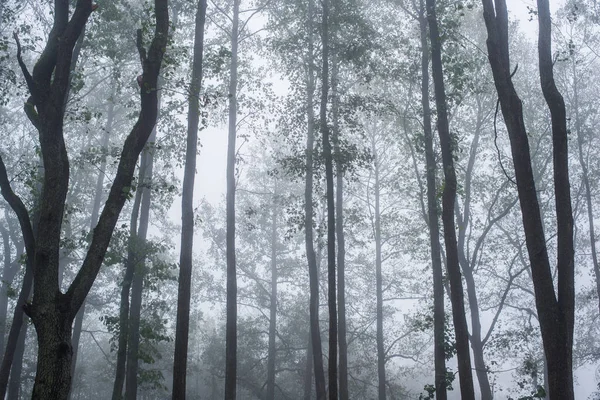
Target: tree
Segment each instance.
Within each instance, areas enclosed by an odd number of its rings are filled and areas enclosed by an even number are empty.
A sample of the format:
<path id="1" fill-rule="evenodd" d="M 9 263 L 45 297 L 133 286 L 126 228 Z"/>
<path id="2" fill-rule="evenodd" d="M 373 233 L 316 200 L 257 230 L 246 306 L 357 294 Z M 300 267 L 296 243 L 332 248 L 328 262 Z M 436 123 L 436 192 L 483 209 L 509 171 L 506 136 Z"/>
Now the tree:
<path id="1" fill-rule="evenodd" d="M 202 77 L 202 66 L 204 43 L 204 29 L 206 16 L 207 0 L 199 0 L 195 22 L 194 51 L 192 69 L 192 77 L 188 97 L 188 131 L 182 201 L 182 216 L 180 266 L 175 347 L 173 375 L 173 400 L 186 400 L 186 386 L 190 308 L 192 269 L 192 260 L 194 225 L 193 194 L 196 169 L 196 163 L 199 119 L 200 115 L 200 92 Z"/>
<path id="2" fill-rule="evenodd" d="M 91 245 L 76 278 L 64 294 L 58 286 L 60 242 L 62 221 L 69 181 L 69 161 L 65 146 L 63 130 L 66 99 L 70 82 L 71 62 L 75 44 L 95 6 L 90 0 L 79 0 L 70 19 L 68 1 L 55 1 L 53 24 L 48 40 L 31 74 L 21 57 L 20 45 L 17 38 L 19 63 L 30 93 L 25 110 L 33 126 L 38 130 L 44 169 L 38 226 L 34 234 L 27 210 L 10 186 L 4 163 L 0 161 L 0 180 L 3 195 L 18 216 L 25 239 L 28 259 L 32 260 L 31 269 L 34 277 L 32 302 L 27 304 L 25 310 L 32 320 L 38 335 L 38 364 L 32 398 L 37 399 L 67 399 L 70 390 L 72 353 L 71 336 L 72 323 L 98 273 L 120 212 L 127 198 L 136 161 L 156 121 L 157 107 L 157 79 L 167 41 L 168 27 L 168 1 L 155 0 L 156 25 L 153 39 L 148 51 L 143 47 L 141 31 L 138 36 L 138 47 L 144 72 L 139 77 L 141 109 L 138 120 L 124 144 L 117 172 L 110 193 L 93 234 Z"/>
<path id="3" fill-rule="evenodd" d="M 468 336 L 468 330 L 464 306 L 464 296 L 458 254 L 458 250 L 454 217 L 457 184 L 453 158 L 453 142 L 449 128 L 446 97 L 442 65 L 441 43 L 436 14 L 436 0 L 426 0 L 431 46 L 432 66 L 438 121 L 437 125 L 442 153 L 442 160 L 445 180 L 442 198 L 442 217 L 444 228 L 444 236 L 446 251 L 446 264 L 451 288 L 450 293 L 456 341 L 459 375 L 462 399 L 475 400 L 472 375 Z"/>
<path id="4" fill-rule="evenodd" d="M 557 248 L 558 292 L 555 292 L 542 218 L 532 171 L 528 137 L 523 119 L 522 103 L 514 87 L 510 67 L 508 36 L 508 13 L 505 0 L 483 0 L 484 16 L 488 33 L 487 45 L 489 59 L 501 107 L 511 144 L 512 155 L 525 235 L 535 294 L 536 305 L 548 368 L 549 388 L 550 399 L 574 399 L 573 384 L 572 359 L 574 316 L 574 271 L 573 220 L 571 206 L 568 160 L 568 142 L 564 101 L 554 82 L 551 46 L 551 19 L 548 1 L 538 0 L 538 13 L 539 29 L 538 46 L 540 77 L 543 94 L 550 110 L 552 125 L 554 184 L 558 244 Z"/>

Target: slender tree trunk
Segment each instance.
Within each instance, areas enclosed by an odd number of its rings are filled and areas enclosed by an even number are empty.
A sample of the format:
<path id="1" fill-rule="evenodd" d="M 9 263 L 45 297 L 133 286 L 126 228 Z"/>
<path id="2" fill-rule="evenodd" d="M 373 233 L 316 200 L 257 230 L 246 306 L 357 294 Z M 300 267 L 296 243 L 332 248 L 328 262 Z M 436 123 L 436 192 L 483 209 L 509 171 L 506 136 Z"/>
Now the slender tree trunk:
<path id="1" fill-rule="evenodd" d="M 7 400 L 19 400 L 21 391 L 23 359 L 24 356 L 26 339 L 28 331 L 28 323 L 22 323 L 15 351 L 14 360 L 10 373 L 10 377 L 8 387 L 8 391 Z"/>
<path id="2" fill-rule="evenodd" d="M 349 400 L 348 385 L 348 367 L 346 318 L 345 295 L 345 247 L 343 202 L 344 176 L 344 166 L 340 155 L 341 149 L 340 150 L 339 105 L 338 79 L 339 77 L 339 61 L 336 51 L 332 56 L 332 77 L 331 81 L 334 151 L 338 156 L 336 160 L 336 232 L 338 249 L 337 250 L 337 266 L 338 288 L 337 298 L 338 304 L 338 318 L 339 364 L 339 396 L 340 400 Z"/>
<path id="3" fill-rule="evenodd" d="M 433 134 L 429 96 L 429 48 L 427 36 L 427 22 L 424 1 L 420 0 L 419 22 L 420 26 L 422 59 L 421 71 L 422 75 L 421 95 L 423 110 L 423 119 L 426 162 L 427 197 L 427 210 L 432 264 L 433 282 L 434 324 L 434 358 L 435 380 L 435 392 L 437 400 L 447 400 L 445 352 L 445 321 L 444 298 L 443 273 L 440 251 L 440 242 L 437 197 L 436 170 L 436 159 L 433 147 Z"/>
<path id="4" fill-rule="evenodd" d="M 374 230 L 376 254 L 376 321 L 376 336 L 377 356 L 378 378 L 378 400 L 386 400 L 386 379 L 385 366 L 386 362 L 385 357 L 383 326 L 383 290 L 382 267 L 381 219 L 380 212 L 380 192 L 379 163 L 374 135 L 371 139 L 372 143 L 372 152 L 374 159 L 374 172 L 375 184 L 374 188 L 375 204 L 375 213 Z"/>
<path id="5" fill-rule="evenodd" d="M 194 49 L 192 71 L 192 78 L 188 100 L 188 125 L 186 155 L 182 199 L 182 217 L 180 262 L 176 332 L 173 375 L 173 387 L 172 400 L 186 400 L 186 390 L 190 308 L 193 259 L 194 215 L 193 204 L 193 196 L 196 167 L 197 146 L 200 111 L 200 93 L 202 77 L 202 66 L 204 39 L 204 31 L 206 15 L 207 0 L 199 0 L 195 20 L 195 28 Z"/>
<path id="6" fill-rule="evenodd" d="M 96 182 L 90 220 L 90 232 L 96 227 L 98 221 L 104 190 L 104 180 L 107 164 L 107 160 L 104 156 L 101 161 Z M 72 376 L 74 380 L 79 350 L 79 345 L 85 312 L 86 306 L 85 300 L 75 318 L 72 338 L 73 348 L 72 371 Z M 114 100 L 116 85 L 114 78 L 111 84 L 112 88 L 111 99 L 110 97 L 107 113 L 107 119 L 101 144 L 103 151 L 108 151 L 109 142 L 114 118 Z M 70 392 L 69 398 L 73 398 Z"/>
<path id="7" fill-rule="evenodd" d="M 575 114 L 575 130 L 577 135 L 578 155 L 579 160 L 582 170 L 582 178 L 584 186 L 587 211 L 590 245 L 593 266 L 596 282 L 596 286 L 599 304 L 598 305 L 600 312 L 600 266 L 598 260 L 596 244 L 595 229 L 592 197 L 590 183 L 588 168 L 588 163 L 584 154 L 584 148 L 585 140 L 579 110 L 579 90 L 577 82 L 577 78 L 576 61 L 572 62 L 573 82 L 573 110 Z"/>
<path id="8" fill-rule="evenodd" d="M 327 219 L 327 234 L 328 296 L 329 320 L 329 355 L 328 372 L 329 400 L 338 400 L 338 377 L 337 373 L 338 351 L 337 309 L 336 282 L 336 242 L 335 231 L 336 227 L 334 186 L 333 161 L 330 137 L 330 131 L 327 119 L 327 110 L 329 86 L 329 0 L 322 0 L 322 46 L 323 50 L 321 78 L 320 127 L 323 143 L 323 149 L 325 161 L 326 177 Z"/>
<path id="9" fill-rule="evenodd" d="M 226 335 L 225 396 L 225 400 L 236 400 L 237 372 L 237 284 L 235 238 L 235 195 L 236 185 L 235 178 L 237 111 L 238 54 L 240 0 L 234 0 L 231 39 L 231 57 L 229 91 L 229 115 L 228 138 L 227 167 L 226 220 L 227 286 L 227 295 L 226 306 L 227 310 Z"/>
<path id="10" fill-rule="evenodd" d="M 473 352 L 473 359 L 481 393 L 481 400 L 492 400 L 493 397 L 483 353 L 484 349 L 484 344 L 482 340 L 481 326 L 479 304 L 473 270 L 476 266 L 469 261 L 468 247 L 466 243 L 466 238 L 471 212 L 471 190 L 472 176 L 476 158 L 483 121 L 483 112 L 480 104 L 478 104 L 476 123 L 474 137 L 471 146 L 470 153 L 464 180 L 464 202 L 462 214 L 462 219 L 458 210 L 458 204 L 454 205 L 457 209 L 458 229 L 458 252 L 461 268 L 464 275 L 470 309 L 471 323 L 471 334 L 469 338 L 471 343 L 471 348 Z M 477 262 L 473 258 L 472 262 Z"/>
<path id="11" fill-rule="evenodd" d="M 15 261 L 11 261 L 11 251 L 10 236 L 8 231 L 4 227 L 0 227 L 0 231 L 3 239 L 4 263 L 2 275 L 2 281 L 0 284 L 0 351 L 4 351 L 5 341 L 7 311 L 8 305 L 8 285 L 12 283 L 14 276 L 11 272 L 18 269 L 13 267 L 13 262 L 18 263 L 19 253 L 16 254 L 17 258 Z"/>
<path id="12" fill-rule="evenodd" d="M 441 50 L 441 44 L 435 8 L 436 0 L 426 0 L 432 54 L 432 68 L 436 101 L 438 121 L 438 130 L 441 146 L 445 180 L 442 201 L 443 206 L 442 215 L 447 262 L 446 264 L 451 288 L 451 299 L 456 340 L 456 344 L 461 395 L 462 400 L 475 400 L 471 365 L 469 343 L 469 336 L 464 305 L 464 296 L 458 256 L 458 250 L 454 217 L 454 211 L 457 183 L 453 159 L 452 140 L 449 128 L 445 90 L 443 76 Z"/>
<path id="13" fill-rule="evenodd" d="M 303 393 L 303 400 L 311 400 L 312 396 L 311 397 L 312 389 L 312 373 L 313 369 L 312 368 L 313 364 L 312 359 L 313 358 L 312 351 L 312 341 L 310 331 L 309 332 L 307 342 L 308 342 L 307 347 L 305 360 L 306 360 L 304 372 Z"/>
<path id="14" fill-rule="evenodd" d="M 113 387 L 112 400 L 121 400 L 125 381 L 127 357 L 127 348 L 129 333 L 129 321 L 130 303 L 129 299 L 134 273 L 136 266 L 136 259 L 135 251 L 139 213 L 143 191 L 140 189 L 135 194 L 130 221 L 130 235 L 128 245 L 128 251 L 124 276 L 121 286 L 119 316 L 119 328 L 115 379 Z M 145 175 L 146 167 L 146 159 L 143 155 L 140 167 L 138 182 L 142 182 Z"/>
<path id="15" fill-rule="evenodd" d="M 305 242 L 309 274 L 310 296 L 310 327 L 312 352 L 317 400 L 326 400 L 326 390 L 321 340 L 319 322 L 319 277 L 316 256 L 314 248 L 313 227 L 313 174 L 314 162 L 313 162 L 315 123 L 314 103 L 315 81 L 313 66 L 314 60 L 314 46 L 312 32 L 313 28 L 312 21 L 314 14 L 314 0 L 308 0 L 307 32 L 309 36 L 307 64 L 307 97 L 306 101 L 307 123 L 306 168 L 305 203 Z"/>
<path id="16" fill-rule="evenodd" d="M 134 264 L 135 264 L 131 289 L 131 301 L 129 315 L 129 323 L 127 347 L 127 363 L 125 389 L 125 396 L 126 400 L 136 400 L 137 396 L 139 361 L 140 325 L 140 319 L 142 304 L 143 286 L 144 278 L 146 274 L 146 243 L 152 194 L 151 187 L 153 176 L 153 154 L 154 150 L 146 148 L 142 156 L 142 163 L 146 165 L 140 168 L 144 170 L 143 180 L 139 180 L 143 187 L 137 189 L 142 191 L 140 209 L 139 225 L 134 243 Z M 154 143 L 156 136 L 156 129 L 154 129 L 147 143 Z"/>
<path id="17" fill-rule="evenodd" d="M 277 223 L 278 213 L 276 201 L 277 201 L 277 190 L 275 189 L 273 197 L 274 205 L 273 203 L 271 234 L 271 290 L 270 305 L 269 328 L 269 335 L 267 375 L 267 400 L 275 400 L 275 377 L 276 355 L 277 303 L 277 281 L 278 277 L 277 264 L 277 248 L 278 244 L 277 237 Z"/>

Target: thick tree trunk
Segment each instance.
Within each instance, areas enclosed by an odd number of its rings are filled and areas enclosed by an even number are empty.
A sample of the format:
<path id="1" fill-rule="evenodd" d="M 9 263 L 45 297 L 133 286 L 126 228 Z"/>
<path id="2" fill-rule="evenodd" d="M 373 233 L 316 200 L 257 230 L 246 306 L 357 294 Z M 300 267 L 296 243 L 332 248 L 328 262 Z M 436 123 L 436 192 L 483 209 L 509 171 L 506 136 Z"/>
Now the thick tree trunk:
<path id="1" fill-rule="evenodd" d="M 271 241 L 271 287 L 270 304 L 269 327 L 268 359 L 267 366 L 267 400 L 275 400 L 275 377 L 276 355 L 277 305 L 277 282 L 278 278 L 277 263 L 277 248 L 278 244 L 277 237 L 277 223 L 278 213 L 276 201 L 277 201 L 277 190 L 275 189 L 273 196 L 274 203 L 272 212 Z"/>
<path id="2" fill-rule="evenodd" d="M 307 124 L 306 167 L 305 202 L 305 244 L 309 274 L 310 296 L 310 305 L 309 305 L 312 352 L 317 400 L 326 400 L 326 390 L 321 340 L 319 322 L 319 274 L 314 246 L 313 229 L 313 173 L 314 164 L 313 160 L 315 124 L 314 102 L 315 80 L 313 68 L 314 58 L 314 46 L 312 33 L 313 29 L 312 20 L 314 13 L 314 0 L 308 0 L 307 32 L 309 32 L 308 55 L 306 62 L 307 76 L 307 95 L 306 102 Z"/>
<path id="3" fill-rule="evenodd" d="M 227 163 L 226 224 L 226 247 L 227 269 L 227 295 L 226 306 L 227 310 L 226 331 L 226 355 L 225 378 L 225 400 L 236 400 L 237 381 L 237 283 L 235 237 L 235 199 L 236 181 L 235 172 L 236 150 L 237 106 L 238 59 L 239 23 L 240 0 L 234 0 L 231 39 L 231 57 L 229 91 L 229 114 Z"/>
<path id="4" fill-rule="evenodd" d="M 13 364 L 10 373 L 10 377 L 8 387 L 8 391 L 7 400 L 19 400 L 20 396 L 22 377 L 23 361 L 25 350 L 25 345 L 28 332 L 28 323 L 22 323 L 15 351 Z"/>
<path id="5" fill-rule="evenodd" d="M 385 370 L 386 358 L 384 343 L 383 324 L 383 290 L 382 267 L 382 251 L 381 228 L 380 201 L 380 193 L 379 162 L 375 140 L 375 136 L 371 138 L 374 167 L 374 177 L 375 181 L 374 188 L 375 203 L 374 218 L 374 230 L 376 258 L 375 266 L 376 284 L 376 338 L 377 356 L 378 378 L 378 400 L 386 400 L 386 374 Z"/>
<path id="6" fill-rule="evenodd" d="M 424 1 L 420 0 L 420 6 L 419 19 L 421 38 L 422 63 L 421 68 L 422 77 L 421 96 L 423 111 L 423 119 L 426 162 L 427 197 L 427 211 L 432 264 L 433 282 L 434 324 L 434 358 L 435 380 L 435 392 L 437 400 L 447 400 L 445 352 L 445 320 L 443 274 L 440 250 L 440 242 L 437 197 L 436 170 L 436 159 L 433 147 L 433 132 L 431 120 L 431 111 L 429 97 L 429 48 L 427 36 L 427 22 Z"/>
<path id="7" fill-rule="evenodd" d="M 188 98 L 188 119 L 186 157 L 184 175 L 182 199 L 182 220 L 180 262 L 175 346 L 173 374 L 173 400 L 186 400 L 186 390 L 190 308 L 193 259 L 194 216 L 193 203 L 193 196 L 196 167 L 198 132 L 200 113 L 200 93 L 202 77 L 202 65 L 204 41 L 204 31 L 206 15 L 207 0 L 199 0 L 195 20 L 194 52 L 193 56 L 192 75 Z"/>
<path id="8" fill-rule="evenodd" d="M 335 231 L 336 227 L 333 162 L 330 134 L 327 118 L 327 110 L 329 86 L 329 0 L 322 0 L 322 56 L 320 118 L 320 128 L 322 136 L 326 175 L 327 223 L 327 233 L 328 299 L 329 319 L 329 357 L 328 370 L 329 400 L 338 400 L 338 376 L 337 372 L 338 354 L 337 304 L 336 285 L 336 236 Z"/>
<path id="9" fill-rule="evenodd" d="M 451 299 L 456 340 L 456 344 L 461 395 L 463 400 L 475 400 L 469 345 L 469 336 L 464 305 L 464 297 L 461 274 L 459 263 L 457 242 L 454 217 L 454 209 L 456 197 L 457 182 L 453 159 L 452 140 L 449 128 L 445 90 L 443 76 L 441 49 L 441 44 L 435 8 L 436 0 L 426 0 L 432 54 L 432 68 L 436 101 L 438 121 L 438 130 L 441 146 L 445 180 L 442 201 L 443 208 L 442 215 L 447 260 L 446 264 L 451 288 Z"/>

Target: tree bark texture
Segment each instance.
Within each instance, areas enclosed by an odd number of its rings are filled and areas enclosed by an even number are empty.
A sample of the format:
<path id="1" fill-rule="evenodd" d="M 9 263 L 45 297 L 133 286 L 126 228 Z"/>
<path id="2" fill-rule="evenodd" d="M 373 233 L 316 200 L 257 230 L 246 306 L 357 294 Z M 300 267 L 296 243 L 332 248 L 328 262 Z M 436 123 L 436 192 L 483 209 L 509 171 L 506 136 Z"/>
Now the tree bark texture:
<path id="1" fill-rule="evenodd" d="M 185 400 L 186 396 L 187 367 L 189 332 L 189 324 L 193 259 L 194 216 L 193 203 L 193 196 L 196 167 L 197 146 L 200 115 L 200 93 L 202 78 L 202 66 L 204 43 L 204 32 L 207 4 L 207 0 L 199 0 L 195 20 L 195 30 L 192 75 L 188 98 L 188 119 L 186 153 L 182 199 L 182 215 L 181 244 L 179 270 L 176 333 L 174 359 L 172 400 Z"/>
<path id="2" fill-rule="evenodd" d="M 475 400 L 469 345 L 469 336 L 464 305 L 464 294 L 458 256 L 458 250 L 454 217 L 457 184 L 453 158 L 453 144 L 448 121 L 446 97 L 443 76 L 441 41 L 437 21 L 435 0 L 426 0 L 431 45 L 432 67 L 438 122 L 438 132 L 440 139 L 445 182 L 442 198 L 442 215 L 446 253 L 446 265 L 450 282 L 451 291 L 450 295 L 452 306 L 455 333 L 461 396 L 463 400 Z"/>
<path id="3" fill-rule="evenodd" d="M 0 161 L 0 186 L 4 197 L 18 215 L 26 244 L 28 259 L 33 260 L 33 301 L 24 309 L 34 322 L 38 339 L 38 362 L 32 398 L 45 400 L 66 399 L 70 390 L 72 352 L 71 325 L 98 273 L 120 212 L 126 200 L 137 159 L 156 121 L 156 90 L 158 74 L 167 42 L 168 24 L 168 0 L 155 0 L 156 26 L 152 43 L 148 49 L 143 48 L 141 30 L 138 35 L 138 48 L 144 71 L 139 80 L 141 84 L 141 110 L 138 120 L 125 142 L 111 190 L 92 237 L 91 244 L 80 269 L 66 293 L 61 293 L 59 285 L 59 262 L 62 221 L 69 181 L 69 161 L 63 135 L 63 121 L 70 80 L 74 47 L 93 9 L 91 0 L 78 0 L 72 14 L 67 0 L 57 0 L 54 4 L 53 23 L 48 40 L 31 73 L 21 57 L 21 49 L 17 35 L 17 60 L 24 76 L 30 95 L 24 109 L 32 124 L 38 130 L 44 170 L 39 209 L 39 221 L 34 237 L 28 214 L 21 200 L 11 191 L 4 164 Z"/>

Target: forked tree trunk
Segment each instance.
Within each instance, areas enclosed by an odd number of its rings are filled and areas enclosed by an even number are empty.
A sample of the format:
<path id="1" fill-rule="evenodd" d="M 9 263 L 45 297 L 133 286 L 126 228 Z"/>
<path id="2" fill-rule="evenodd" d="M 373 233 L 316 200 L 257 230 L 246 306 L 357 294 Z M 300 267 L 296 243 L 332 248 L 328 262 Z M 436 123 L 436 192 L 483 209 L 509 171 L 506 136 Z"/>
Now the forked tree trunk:
<path id="1" fill-rule="evenodd" d="M 431 120 L 431 111 L 429 97 L 429 48 L 427 36 L 427 21 L 424 0 L 420 1 L 419 19 L 422 57 L 421 70 L 422 75 L 421 96 L 423 111 L 423 119 L 426 165 L 427 195 L 427 210 L 431 256 L 432 261 L 434 317 L 434 358 L 435 380 L 435 392 L 437 400 L 447 400 L 446 378 L 445 335 L 445 320 L 443 274 L 440 250 L 440 242 L 437 197 L 436 170 L 436 159 L 433 147 L 433 132 Z"/>
<path id="2" fill-rule="evenodd" d="M 445 180 L 442 198 L 442 215 L 446 253 L 446 265 L 450 282 L 452 310 L 455 333 L 461 396 L 463 400 L 475 400 L 469 345 L 469 336 L 464 305 L 464 295 L 458 255 L 458 250 L 454 218 L 457 184 L 453 158 L 452 140 L 449 128 L 446 97 L 443 77 L 441 44 L 436 13 L 436 0 L 426 0 L 427 13 L 431 43 L 432 66 L 438 121 L 438 130 L 440 141 Z"/>
<path id="3" fill-rule="evenodd" d="M 529 142 L 523 118 L 522 103 L 513 85 L 510 67 L 508 35 L 508 13 L 505 0 L 496 0 L 495 4 L 490 0 L 482 0 L 488 36 L 487 42 L 488 56 L 510 141 L 519 199 L 535 294 L 536 305 L 548 371 L 549 395 L 551 400 L 574 400 L 572 364 L 572 354 L 574 319 L 574 268 L 573 223 L 568 172 L 568 142 L 564 101 L 554 83 L 551 44 L 551 19 L 548 1 L 538 0 L 539 41 L 538 46 L 541 85 L 543 94 L 550 110 L 552 124 L 554 181 L 557 228 L 557 278 L 558 294 L 554 289 L 553 275 L 549 260 L 542 217 L 532 168 Z"/>

